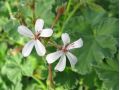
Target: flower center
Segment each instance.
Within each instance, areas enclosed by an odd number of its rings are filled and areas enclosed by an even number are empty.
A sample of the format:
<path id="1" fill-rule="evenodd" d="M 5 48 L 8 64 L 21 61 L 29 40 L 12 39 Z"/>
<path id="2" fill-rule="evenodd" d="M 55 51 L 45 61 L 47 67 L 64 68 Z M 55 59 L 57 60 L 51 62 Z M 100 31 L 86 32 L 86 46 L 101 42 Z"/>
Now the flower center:
<path id="1" fill-rule="evenodd" d="M 35 39 L 40 39 L 40 32 L 38 32 L 34 34 L 34 39 L 37 40 Z"/>
<path id="2" fill-rule="evenodd" d="M 65 48 L 62 48 L 63 53 L 64 52 L 65 52 L 69 51 Z"/>
<path id="3" fill-rule="evenodd" d="M 62 47 L 62 51 L 66 53 L 68 51 L 67 48 L 68 45 L 64 46 L 66 47 Z"/>

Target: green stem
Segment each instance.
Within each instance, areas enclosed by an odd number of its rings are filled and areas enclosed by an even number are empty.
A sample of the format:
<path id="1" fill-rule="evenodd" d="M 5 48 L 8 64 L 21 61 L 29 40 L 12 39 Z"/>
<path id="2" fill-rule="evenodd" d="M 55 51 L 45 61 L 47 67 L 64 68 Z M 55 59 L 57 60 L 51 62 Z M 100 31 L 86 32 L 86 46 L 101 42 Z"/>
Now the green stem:
<path id="1" fill-rule="evenodd" d="M 61 34 L 63 31 L 63 30 L 70 19 L 75 13 L 78 9 L 80 5 L 80 3 L 78 3 L 74 8 L 74 9 L 69 15 L 66 20 L 65 20 L 61 29 Z"/>
<path id="2" fill-rule="evenodd" d="M 72 0 L 69 0 L 68 5 L 67 3 L 67 7 L 65 11 L 65 18 L 64 18 L 65 20 L 67 16 L 69 11 Z"/>
<path id="3" fill-rule="evenodd" d="M 47 44 L 49 44 L 49 45 L 54 47 L 58 49 L 60 49 L 62 47 L 55 42 L 50 39 Z"/>
<path id="4" fill-rule="evenodd" d="M 11 19 L 14 19 L 14 17 L 9 3 L 7 2 L 9 1 L 5 1 L 5 5 L 8 10 L 9 14 Z"/>
<path id="5" fill-rule="evenodd" d="M 43 90 L 47 90 L 46 87 L 40 80 L 33 76 L 31 76 L 36 82 L 42 86 Z"/>
<path id="6" fill-rule="evenodd" d="M 52 64 L 48 64 L 48 79 L 47 80 L 48 90 L 54 90 L 55 88 L 54 81 L 53 81 L 52 68 Z M 59 19 L 60 17 L 64 12 L 64 6 L 60 7 L 59 7 L 57 11 L 57 14 L 51 26 L 52 30 Z M 51 44 L 53 46 L 58 48 L 57 44 L 54 42 L 49 38 L 47 43 Z"/>

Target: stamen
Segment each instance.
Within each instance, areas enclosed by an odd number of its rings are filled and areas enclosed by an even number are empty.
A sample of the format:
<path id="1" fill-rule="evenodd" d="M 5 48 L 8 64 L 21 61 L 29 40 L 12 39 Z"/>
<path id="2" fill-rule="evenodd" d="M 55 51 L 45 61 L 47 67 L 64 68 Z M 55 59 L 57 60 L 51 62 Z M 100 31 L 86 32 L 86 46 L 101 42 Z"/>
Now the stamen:
<path id="1" fill-rule="evenodd" d="M 35 39 L 40 39 L 40 32 L 39 34 L 38 32 L 34 34 L 34 39 L 37 40 Z"/>
<path id="2" fill-rule="evenodd" d="M 67 48 L 68 47 L 64 47 L 63 49 L 62 47 L 62 51 L 66 53 L 68 51 Z"/>

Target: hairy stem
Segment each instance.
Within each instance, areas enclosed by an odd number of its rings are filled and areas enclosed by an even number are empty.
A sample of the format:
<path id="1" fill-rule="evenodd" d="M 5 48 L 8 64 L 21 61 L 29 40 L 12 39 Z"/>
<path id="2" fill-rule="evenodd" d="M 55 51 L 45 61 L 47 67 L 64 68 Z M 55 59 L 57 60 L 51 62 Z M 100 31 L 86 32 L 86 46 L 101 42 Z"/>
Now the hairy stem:
<path id="1" fill-rule="evenodd" d="M 59 7 L 57 10 L 57 14 L 51 26 L 52 30 L 53 28 L 59 19 L 60 17 L 64 12 L 65 7 L 63 6 Z"/>
<path id="2" fill-rule="evenodd" d="M 53 80 L 52 71 L 52 65 L 50 64 L 48 64 L 48 74 L 49 72 L 48 77 L 47 83 L 48 87 L 50 90 L 55 88 Z"/>
<path id="3" fill-rule="evenodd" d="M 48 79 L 47 83 L 49 87 L 49 89 L 54 89 L 55 86 L 54 85 L 52 71 L 52 64 L 48 64 Z M 59 8 L 58 8 L 56 17 L 55 18 L 51 26 L 52 30 L 53 28 L 59 19 L 61 15 L 62 15 L 64 11 L 64 7 L 63 6 Z M 56 48 L 56 45 L 55 44 L 51 42 L 49 42 L 53 44 L 51 45 L 54 45 Z M 48 40 L 50 41 L 50 39 Z"/>
<path id="4" fill-rule="evenodd" d="M 60 16 L 60 14 L 57 14 L 57 15 L 51 27 L 53 29 L 54 26 L 58 20 Z"/>

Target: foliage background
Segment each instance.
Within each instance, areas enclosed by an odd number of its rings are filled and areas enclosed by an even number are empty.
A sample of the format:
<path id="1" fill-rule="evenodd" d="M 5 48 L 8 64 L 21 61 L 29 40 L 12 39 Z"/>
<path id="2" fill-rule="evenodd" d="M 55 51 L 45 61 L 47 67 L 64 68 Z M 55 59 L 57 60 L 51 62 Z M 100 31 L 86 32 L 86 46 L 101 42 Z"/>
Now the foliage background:
<path id="1" fill-rule="evenodd" d="M 118 90 L 118 61 L 118 31 L 118 0 L 0 0 L 0 90 L 48 90 L 46 81 L 48 74 L 47 65 L 45 57 L 39 57 L 34 50 L 29 57 L 25 58 L 21 55 L 21 49 L 28 39 L 19 35 L 17 31 L 17 27 L 21 24 L 23 24 L 30 28 L 34 31 L 34 23 L 37 18 L 43 18 L 45 21 L 45 26 L 50 27 L 56 15 L 57 8 L 61 7 L 65 7 L 64 12 L 59 19 L 54 28 L 54 33 L 52 39 L 61 44 L 62 43 L 60 37 L 61 33 L 65 32 L 69 33 L 72 41 L 82 37 L 84 44 L 82 48 L 72 51 L 78 57 L 78 62 L 75 68 L 71 69 L 69 62 L 66 68 L 63 72 L 57 72 L 53 71 L 53 75 L 56 90 Z M 47 46 L 48 53 L 55 51 L 54 47 Z M 56 63 L 53 63 L 53 70 Z"/>

